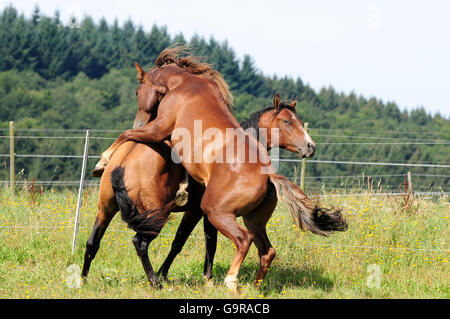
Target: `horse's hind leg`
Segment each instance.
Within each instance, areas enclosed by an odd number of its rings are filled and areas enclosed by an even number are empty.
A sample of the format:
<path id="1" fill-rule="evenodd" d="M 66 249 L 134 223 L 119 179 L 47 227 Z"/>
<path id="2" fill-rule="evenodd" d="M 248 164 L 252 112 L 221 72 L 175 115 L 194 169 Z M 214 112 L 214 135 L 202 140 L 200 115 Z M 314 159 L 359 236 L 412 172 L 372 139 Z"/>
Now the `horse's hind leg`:
<path id="1" fill-rule="evenodd" d="M 175 258 L 181 251 L 188 238 L 199 221 L 203 215 L 202 211 L 198 208 L 199 209 L 189 210 L 185 212 L 176 233 L 176 235 L 172 243 L 171 248 L 169 254 L 160 268 L 157 275 L 163 275 L 163 278 L 167 278 L 168 271 Z"/>
<path id="2" fill-rule="evenodd" d="M 161 287 L 154 272 L 148 256 L 148 247 L 151 241 L 157 237 L 166 222 L 171 210 L 175 205 L 173 200 L 162 207 L 161 209 L 148 211 L 142 216 L 127 216 L 130 218 L 129 223 L 137 233 L 133 239 L 133 243 L 136 249 L 137 254 L 140 259 L 149 282 L 155 287 Z"/>
<path id="3" fill-rule="evenodd" d="M 160 268 L 157 274 L 163 276 L 163 278 L 167 278 L 168 271 L 175 258 L 181 251 L 188 238 L 202 216 L 204 216 L 200 210 L 194 213 L 191 209 L 190 211 L 186 211 L 179 226 L 171 247 L 169 254 Z M 216 250 L 217 242 L 217 230 L 209 221 L 205 215 L 204 220 L 204 227 L 206 251 L 203 275 L 204 279 L 208 280 L 212 278 L 212 273 L 213 261 Z"/>
<path id="4" fill-rule="evenodd" d="M 95 221 L 92 233 L 86 243 L 86 249 L 84 259 L 84 263 L 82 271 L 82 277 L 86 278 L 89 272 L 90 267 L 91 263 L 95 256 L 100 246 L 100 242 L 109 224 L 114 216 L 118 210 L 118 206 L 114 203 L 110 203 L 106 205 L 99 203 L 99 207 L 98 214 Z"/>
<path id="5" fill-rule="evenodd" d="M 242 263 L 245 258 L 247 254 L 253 238 L 252 234 L 242 227 L 237 223 L 234 215 L 230 216 L 227 218 L 220 218 L 220 221 L 214 218 L 210 219 L 211 223 L 223 234 L 233 241 L 236 248 L 234 257 L 231 264 L 228 272 L 224 280 L 225 285 L 235 294 L 238 294 L 238 274 L 241 267 Z"/>
<path id="6" fill-rule="evenodd" d="M 208 219 L 214 227 L 232 241 L 236 247 L 235 254 L 228 272 L 224 280 L 225 285 L 235 294 L 238 294 L 238 274 L 241 267 L 242 263 L 246 256 L 252 241 L 252 234 L 237 223 L 235 214 L 233 213 L 212 214 L 205 210 L 208 214 Z"/>
<path id="7" fill-rule="evenodd" d="M 257 248 L 260 259 L 260 266 L 255 281 L 255 285 L 259 286 L 266 274 L 275 256 L 275 251 L 271 244 L 266 231 L 266 225 L 272 214 L 277 204 L 277 199 L 275 191 L 272 188 L 262 203 L 254 210 L 243 218 L 246 227 L 253 235 L 253 240 Z"/>
<path id="8" fill-rule="evenodd" d="M 160 287 L 159 283 L 153 269 L 148 256 L 148 247 L 150 243 L 157 236 L 147 236 L 137 233 L 132 241 L 136 249 L 138 256 L 141 261 L 148 280 L 152 286 L 156 287 Z"/>
<path id="9" fill-rule="evenodd" d="M 246 226 L 252 233 L 254 237 L 253 239 L 256 247 L 257 247 L 260 260 L 260 267 L 256 276 L 255 283 L 256 286 L 259 286 L 265 277 L 268 270 L 272 262 L 275 257 L 275 251 L 270 242 L 266 232 L 265 225 L 255 224 L 244 219 L 244 222 Z"/>

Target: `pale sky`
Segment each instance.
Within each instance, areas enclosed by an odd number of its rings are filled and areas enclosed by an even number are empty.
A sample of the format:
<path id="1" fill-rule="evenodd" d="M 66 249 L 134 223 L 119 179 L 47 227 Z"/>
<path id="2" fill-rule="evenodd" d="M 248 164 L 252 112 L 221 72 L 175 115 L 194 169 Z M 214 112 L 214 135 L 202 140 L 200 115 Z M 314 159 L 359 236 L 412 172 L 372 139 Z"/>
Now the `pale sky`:
<path id="1" fill-rule="evenodd" d="M 339 92 L 362 94 L 366 97 L 374 96 L 385 101 L 395 101 L 402 110 L 422 106 L 430 113 L 438 112 L 450 118 L 450 1 L 379 1 L 345 0 L 335 1 L 241 0 L 215 1 L 211 0 L 121 1 L 17 0 L 12 4 L 29 18 L 36 3 L 42 12 L 52 16 L 57 8 L 60 12 L 62 21 L 67 23 L 72 15 L 79 18 L 89 14 L 96 22 L 104 16 L 111 24 L 116 17 L 122 23 L 129 18 L 149 32 L 153 24 L 166 25 L 170 34 L 183 33 L 186 39 L 197 33 L 207 39 L 211 36 L 220 41 L 227 40 L 240 59 L 245 54 L 250 54 L 259 70 L 268 75 L 299 77 L 316 90 L 331 85 Z M 0 10 L 12 2 L 0 0 Z"/>

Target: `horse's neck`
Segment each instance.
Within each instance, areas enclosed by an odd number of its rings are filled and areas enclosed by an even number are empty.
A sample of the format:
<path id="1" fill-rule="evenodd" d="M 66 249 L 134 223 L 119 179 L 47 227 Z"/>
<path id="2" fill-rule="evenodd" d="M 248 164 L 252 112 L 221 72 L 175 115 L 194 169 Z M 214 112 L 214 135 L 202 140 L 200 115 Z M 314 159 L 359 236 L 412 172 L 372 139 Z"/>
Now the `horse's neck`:
<path id="1" fill-rule="evenodd" d="M 160 70 L 157 77 L 157 81 L 168 89 L 168 91 L 173 91 L 174 89 L 185 81 L 185 77 L 180 73 L 180 71 L 172 67 L 167 66 L 165 67 L 160 69 Z"/>
<path id="2" fill-rule="evenodd" d="M 194 81 L 202 81 L 200 85 L 204 85 L 205 81 L 211 81 L 207 79 L 199 77 L 199 75 L 191 74 L 175 66 L 168 65 L 161 68 L 158 77 L 158 82 L 166 87 L 169 92 L 174 92 L 177 88 L 186 87 L 186 91 L 190 91 L 189 83 L 194 83 Z M 212 94 L 217 95 L 218 102 L 208 105 L 208 109 L 213 113 L 215 113 L 215 117 L 221 119 L 228 119 L 220 122 L 224 123 L 229 123 L 223 127 L 224 130 L 230 126 L 236 128 L 240 127 L 239 123 L 230 110 L 228 106 L 221 96 L 219 89 L 210 91 L 205 84 L 205 94 Z M 205 109 L 205 112 L 201 112 L 208 118 L 211 113 Z M 217 84 L 210 83 L 215 89 Z M 185 86 L 182 84 L 189 84 Z M 186 107 L 192 107 L 187 105 L 186 105 Z"/>
<path id="3" fill-rule="evenodd" d="M 266 126 L 267 119 L 263 119 L 265 114 L 267 114 L 267 112 L 261 114 L 256 122 L 258 123 L 256 130 L 257 130 L 257 136 L 260 143 L 265 144 L 268 152 L 271 148 L 271 134 L 270 129 L 271 129 L 267 124 Z M 260 134 L 259 129 L 266 129 L 265 134 Z"/>

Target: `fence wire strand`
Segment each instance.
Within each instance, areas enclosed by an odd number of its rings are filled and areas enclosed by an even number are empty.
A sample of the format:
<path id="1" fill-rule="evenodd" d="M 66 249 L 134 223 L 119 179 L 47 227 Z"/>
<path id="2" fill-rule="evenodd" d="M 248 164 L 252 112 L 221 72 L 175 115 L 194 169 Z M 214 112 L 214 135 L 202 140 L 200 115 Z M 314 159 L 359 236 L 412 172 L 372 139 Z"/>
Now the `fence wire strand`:
<path id="1" fill-rule="evenodd" d="M 434 249 L 422 248 L 400 247 L 381 246 L 359 245 L 330 244 L 324 243 L 308 243 L 302 242 L 303 245 L 317 247 L 345 248 L 360 249 L 385 250 L 398 250 L 403 251 L 426 252 L 438 252 L 449 253 L 450 250 L 446 249 Z M 70 230 L 75 226 L 71 225 L 51 226 L 23 226 L 15 225 L 13 226 L 0 226 L 0 229 L 26 230 L 29 229 L 63 229 Z M 114 228 L 112 229 L 108 229 L 108 232 L 133 232 L 129 229 L 120 229 Z M 157 236 L 169 237 L 167 236 L 175 237 L 175 234 L 168 233 L 164 233 Z M 205 238 L 201 235 L 192 235 L 188 238 Z M 86 230 L 92 230 L 88 227 L 81 227 L 81 229 Z M 218 237 L 223 240 L 227 240 L 225 236 Z M 273 233 L 273 231 L 268 231 L 268 233 Z"/>

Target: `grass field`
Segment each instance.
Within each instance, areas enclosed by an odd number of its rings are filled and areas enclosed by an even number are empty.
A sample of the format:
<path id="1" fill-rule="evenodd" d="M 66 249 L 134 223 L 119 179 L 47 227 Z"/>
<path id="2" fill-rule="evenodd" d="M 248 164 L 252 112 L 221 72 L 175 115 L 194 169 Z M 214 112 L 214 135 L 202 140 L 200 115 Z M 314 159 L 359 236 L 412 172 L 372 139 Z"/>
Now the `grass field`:
<path id="1" fill-rule="evenodd" d="M 403 206 L 403 197 L 374 196 L 370 193 L 364 196 L 321 197 L 321 205 L 342 207 L 350 229 L 344 233 L 336 233 L 327 238 L 301 232 L 295 228 L 286 208 L 280 203 L 268 224 L 269 236 L 277 252 L 277 256 L 261 288 L 257 289 L 252 285 L 258 266 L 257 250 L 253 244 L 240 272 L 239 281 L 243 298 L 449 298 L 448 245 L 450 204 L 449 197 L 415 198 L 411 205 Z M 202 277 L 204 250 L 201 222 L 170 269 L 168 281 L 163 283 L 163 289 L 156 290 L 149 286 L 131 241 L 134 233 L 116 216 L 102 241 L 100 249 L 92 265 L 88 281 L 79 288 L 69 288 L 72 276 L 68 271 L 68 266 L 74 264 L 82 267 L 85 243 L 90 233 L 96 213 L 97 189 L 88 189 L 84 194 L 77 248 L 75 254 L 71 256 L 71 247 L 77 194 L 75 190 L 46 191 L 41 194 L 21 188 L 14 196 L 8 189 L 0 189 L 0 298 L 234 298 L 222 283 L 234 253 L 233 246 L 228 239 L 220 234 L 214 267 L 214 286 L 204 284 Z M 167 254 L 174 234 L 182 215 L 174 213 L 158 238 L 151 243 L 149 251 L 150 259 L 155 269 L 159 268 Z M 376 278 L 380 279 L 378 288 Z"/>

